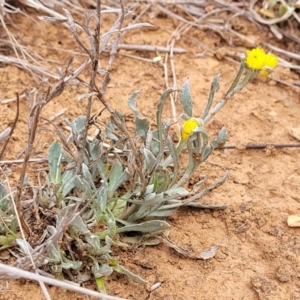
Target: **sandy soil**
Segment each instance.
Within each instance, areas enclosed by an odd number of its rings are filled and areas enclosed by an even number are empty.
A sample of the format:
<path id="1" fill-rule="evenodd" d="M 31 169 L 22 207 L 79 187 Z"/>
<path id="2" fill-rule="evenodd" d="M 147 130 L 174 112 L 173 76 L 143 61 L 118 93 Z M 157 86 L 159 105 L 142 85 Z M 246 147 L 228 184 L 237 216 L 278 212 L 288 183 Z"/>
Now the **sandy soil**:
<path id="1" fill-rule="evenodd" d="M 214 245 L 219 247 L 216 257 L 208 261 L 184 259 L 164 245 L 118 252 L 121 263 L 150 282 L 144 287 L 123 276 L 115 274 L 107 279 L 107 294 L 137 300 L 156 299 L 167 300 L 262 299 L 269 300 L 300 299 L 300 229 L 287 227 L 287 216 L 300 212 L 300 153 L 298 149 L 243 150 L 241 145 L 252 144 L 295 143 L 299 142 L 289 134 L 290 130 L 300 126 L 300 103 L 299 90 L 278 83 L 270 78 L 265 80 L 257 78 L 232 99 L 218 115 L 208 124 L 207 129 L 212 138 L 224 124 L 229 132 L 228 145 L 237 145 L 239 150 L 217 150 L 199 170 L 191 182 L 190 187 L 204 174 L 210 183 L 222 174 L 226 168 L 230 170 L 229 178 L 222 186 L 203 198 L 201 202 L 217 204 L 226 203 L 230 206 L 224 211 L 181 209 L 166 221 L 172 225 L 168 237 L 184 248 L 197 253 Z M 194 111 L 201 114 L 209 91 L 212 78 L 222 72 L 221 87 L 216 96 L 216 101 L 222 97 L 235 75 L 239 66 L 203 50 L 196 42 L 203 42 L 214 50 L 231 51 L 245 51 L 247 45 L 237 40 L 231 47 L 215 32 L 192 29 L 186 34 L 179 37 L 176 46 L 184 48 L 189 52 L 174 56 L 178 87 L 189 77 L 194 103 Z M 138 105 L 144 115 L 153 119 L 156 103 L 166 86 L 161 65 L 126 57 L 122 54 L 129 54 L 151 59 L 160 54 L 164 59 L 165 53 L 139 52 L 121 50 L 113 66 L 107 99 L 114 108 L 129 114 L 126 104 L 128 95 L 134 90 L 143 89 L 138 99 Z M 44 46 L 79 50 L 64 27 L 30 22 L 16 14 L 14 21 L 26 43 L 46 58 L 66 62 L 70 54 L 45 48 Z M 151 19 L 145 14 L 143 21 L 150 21 L 155 27 L 129 33 L 123 38 L 122 43 L 165 45 L 177 23 L 163 16 Z M 11 66 L 3 66 L 0 70 L 1 94 L 3 100 L 14 96 L 15 91 L 21 92 L 29 87 L 35 87 L 36 83 L 28 73 Z M 70 86 L 60 97 L 49 103 L 42 115 L 52 117 L 63 108 L 68 108 L 64 116 L 72 119 L 84 110 L 85 102 L 77 102 L 78 87 Z M 23 281 L 1 282 L 0 299 L 43 299 L 39 286 L 35 283 Z M 28 104 L 22 98 L 20 121 L 12 141 L 9 145 L 6 158 L 11 159 L 20 154 L 24 148 L 27 137 Z M 240 19 L 240 30 L 257 40 L 267 42 L 273 37 L 266 31 L 259 32 L 254 25 Z M 15 110 L 15 102 L 1 105 L 0 116 L 0 131 L 13 121 Z M 44 153 L 54 137 L 44 129 L 39 132 L 34 154 Z M 53 299 L 88 299 L 84 296 L 50 287 L 49 291 Z M 299 79 L 299 75 L 279 66 L 271 77 L 291 82 Z M 157 282 L 163 283 L 157 290 L 150 292 L 150 286 Z M 13 182 L 18 174 L 13 169 L 8 175 Z M 101 106 L 95 103 L 94 110 L 98 112 Z M 171 87 L 173 78 L 169 78 Z M 167 116 L 171 116 L 171 107 Z M 54 70 L 55 63 L 50 64 Z M 91 283 L 90 288 L 96 289 Z"/>

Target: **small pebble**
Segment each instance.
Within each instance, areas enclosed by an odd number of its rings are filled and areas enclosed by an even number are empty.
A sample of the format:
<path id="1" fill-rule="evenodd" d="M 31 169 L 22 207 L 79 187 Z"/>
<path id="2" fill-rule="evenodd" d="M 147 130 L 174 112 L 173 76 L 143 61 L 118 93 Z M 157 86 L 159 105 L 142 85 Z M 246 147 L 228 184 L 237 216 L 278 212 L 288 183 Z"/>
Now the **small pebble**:
<path id="1" fill-rule="evenodd" d="M 291 128 L 289 132 L 291 136 L 298 140 L 299 142 L 300 140 L 300 127 L 295 127 L 297 128 Z"/>
<path id="2" fill-rule="evenodd" d="M 160 287 L 162 283 L 160 282 L 158 282 L 154 284 L 150 287 L 151 292 L 152 291 L 153 291 Z"/>
<path id="3" fill-rule="evenodd" d="M 292 215 L 288 216 L 288 218 L 287 223 L 289 227 L 300 227 L 300 214 L 296 215 Z"/>

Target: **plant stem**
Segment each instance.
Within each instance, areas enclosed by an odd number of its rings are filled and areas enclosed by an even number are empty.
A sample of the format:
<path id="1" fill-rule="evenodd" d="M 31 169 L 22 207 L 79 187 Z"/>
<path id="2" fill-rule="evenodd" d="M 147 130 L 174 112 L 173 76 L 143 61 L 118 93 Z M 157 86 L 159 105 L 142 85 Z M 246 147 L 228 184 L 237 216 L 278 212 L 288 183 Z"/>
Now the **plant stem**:
<path id="1" fill-rule="evenodd" d="M 239 70 L 236 76 L 231 85 L 226 94 L 227 95 L 235 88 L 238 83 L 243 72 L 245 68 L 243 63 L 241 62 Z"/>
<path id="2" fill-rule="evenodd" d="M 91 44 L 92 51 L 90 53 L 92 60 L 92 65 L 90 75 L 89 88 L 88 93 L 93 93 L 94 89 L 98 67 L 99 61 L 100 38 L 100 29 L 101 7 L 101 1 L 97 0 L 96 9 L 97 16 L 96 21 L 96 26 L 94 34 L 90 34 L 93 41 Z M 86 116 L 86 121 L 85 128 L 82 140 L 81 148 L 79 154 L 77 162 L 76 171 L 79 175 L 82 171 L 82 165 L 84 158 L 88 131 L 91 113 L 92 105 L 92 95 L 88 99 L 85 116 Z"/>
<path id="3" fill-rule="evenodd" d="M 204 120 L 204 124 L 207 124 L 212 118 L 227 102 L 233 95 L 244 87 L 257 73 L 257 71 L 249 70 L 248 71 L 248 72 L 242 81 L 238 84 L 230 91 L 230 88 L 224 98 L 219 101 L 216 105 L 205 118 Z"/>
<path id="4" fill-rule="evenodd" d="M 176 148 L 176 151 L 178 155 L 181 153 L 186 144 L 186 143 L 187 142 L 182 139 L 180 139 L 180 141 Z M 172 157 L 170 154 L 161 165 L 164 168 L 168 167 L 168 166 L 172 161 Z"/>

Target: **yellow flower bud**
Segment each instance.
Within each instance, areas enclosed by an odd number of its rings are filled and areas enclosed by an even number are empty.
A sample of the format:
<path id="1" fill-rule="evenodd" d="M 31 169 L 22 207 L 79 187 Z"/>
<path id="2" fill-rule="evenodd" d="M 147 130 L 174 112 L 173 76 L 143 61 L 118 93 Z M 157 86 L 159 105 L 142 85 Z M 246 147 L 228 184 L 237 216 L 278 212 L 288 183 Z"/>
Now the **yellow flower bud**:
<path id="1" fill-rule="evenodd" d="M 199 126 L 200 126 L 199 122 L 194 118 L 192 118 L 184 122 L 181 132 L 181 137 L 184 141 L 188 140 L 189 136 L 192 135 L 194 129 L 195 129 Z"/>
<path id="2" fill-rule="evenodd" d="M 268 76 L 270 73 L 271 72 L 265 69 L 264 69 L 259 72 L 260 76 L 264 78 L 268 77 Z"/>

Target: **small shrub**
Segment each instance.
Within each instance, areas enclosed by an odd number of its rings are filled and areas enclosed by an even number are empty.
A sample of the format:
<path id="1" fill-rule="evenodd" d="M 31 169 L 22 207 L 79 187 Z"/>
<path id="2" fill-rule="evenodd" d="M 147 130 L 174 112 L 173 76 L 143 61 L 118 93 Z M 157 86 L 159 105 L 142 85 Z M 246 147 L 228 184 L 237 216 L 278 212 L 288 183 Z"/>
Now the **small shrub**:
<path id="1" fill-rule="evenodd" d="M 91 279 L 91 273 L 100 290 L 105 290 L 104 278 L 116 271 L 127 275 L 138 283 L 147 283 L 144 279 L 126 269 L 114 255 L 114 247 L 126 247 L 133 242 L 148 245 L 158 244 L 161 240 L 160 236 L 170 225 L 164 220 L 182 206 L 189 206 L 201 208 L 226 208 L 226 205 L 205 205 L 197 200 L 224 182 L 228 172 L 210 186 L 204 189 L 190 192 L 185 185 L 200 166 L 216 148 L 222 147 L 226 143 L 227 133 L 225 127 L 221 128 L 218 135 L 211 139 L 205 128 L 206 124 L 227 102 L 235 93 L 239 91 L 258 73 L 265 77 L 277 66 L 277 58 L 258 48 L 248 51 L 246 56 L 241 59 L 240 68 L 225 96 L 212 108 L 213 99 L 220 83 L 220 74 L 213 79 L 205 110 L 200 117 L 194 114 L 189 82 L 185 80 L 180 91 L 180 101 L 182 110 L 178 120 L 168 119 L 163 121 L 162 116 L 168 96 L 176 90 L 171 88 L 164 91 L 158 102 L 156 110 L 156 127 L 153 131 L 150 127 L 150 120 L 140 114 L 135 101 L 140 91 L 133 92 L 128 98 L 128 105 L 135 117 L 134 134 L 129 133 L 128 126 L 122 113 L 115 110 L 104 99 L 109 77 L 108 71 L 113 61 L 122 32 L 150 25 L 140 24 L 122 27 L 123 19 L 128 15 L 124 7 L 114 11 L 120 15 L 109 31 L 100 35 L 100 8 L 98 0 L 97 11 L 85 12 L 85 25 L 74 21 L 70 12 L 65 9 L 66 18 L 62 19 L 42 17 L 43 20 L 54 23 L 67 23 L 76 41 L 88 57 L 81 67 L 70 74 L 69 68 L 72 60 L 61 75 L 61 80 L 51 89 L 39 95 L 37 104 L 31 108 L 29 127 L 29 141 L 16 194 L 10 195 L 1 184 L 0 188 L 0 243 L 2 247 L 18 245 L 22 254 L 15 264 L 25 267 L 30 265 L 29 255 L 37 267 L 44 266 L 59 278 L 68 277 L 79 282 Z M 39 231 L 39 244 L 33 248 L 18 232 L 17 215 L 22 225 L 28 226 L 23 216 L 20 201 L 25 187 L 24 182 L 26 168 L 34 140 L 40 112 L 47 103 L 62 93 L 66 85 L 74 81 L 87 87 L 88 92 L 78 98 L 88 98 L 86 115 L 78 116 L 72 123 L 69 137 L 64 137 L 58 128 L 60 140 L 52 143 L 48 152 L 49 170 L 45 177 L 45 184 L 38 188 L 38 205 L 41 212 L 46 213 L 54 220 Z M 93 136 L 88 136 L 88 129 L 96 123 L 96 117 L 91 116 L 92 98 L 98 99 L 110 114 L 107 124 Z M 99 56 L 108 44 L 109 39 L 113 39 L 109 62 L 106 70 L 98 69 Z M 183 120 L 179 143 L 174 143 L 169 134 L 170 127 L 181 119 Z M 90 43 L 89 47 L 84 46 L 77 33 L 77 27 L 81 28 L 88 36 Z M 85 83 L 78 80 L 79 73 L 90 67 L 90 81 Z M 180 162 L 180 155 L 185 148 L 188 153 L 188 161 L 185 168 Z M 91 31 L 90 24 L 92 18 L 96 24 L 95 30 Z M 32 237 L 35 233 L 28 227 L 28 234 Z M 101 88 L 97 82 L 102 75 Z M 12 204 L 16 201 L 16 210 Z"/>

